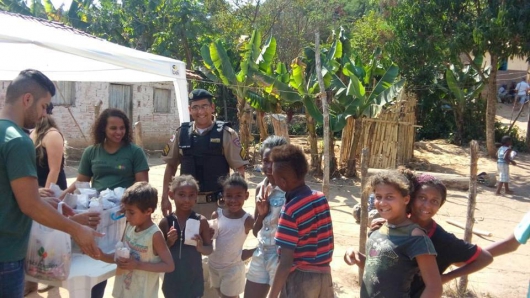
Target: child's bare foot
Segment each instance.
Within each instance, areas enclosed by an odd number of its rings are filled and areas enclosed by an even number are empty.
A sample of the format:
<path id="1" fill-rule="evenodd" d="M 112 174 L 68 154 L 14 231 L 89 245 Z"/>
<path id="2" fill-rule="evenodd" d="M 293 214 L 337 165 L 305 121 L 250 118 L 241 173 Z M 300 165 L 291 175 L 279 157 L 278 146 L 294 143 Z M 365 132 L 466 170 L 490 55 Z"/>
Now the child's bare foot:
<path id="1" fill-rule="evenodd" d="M 496 192 L 495 194 L 496 196 L 500 196 L 502 194 L 500 192 Z"/>
<path id="2" fill-rule="evenodd" d="M 508 194 L 513 194 L 515 193 L 511 190 L 506 190 L 505 193 Z"/>

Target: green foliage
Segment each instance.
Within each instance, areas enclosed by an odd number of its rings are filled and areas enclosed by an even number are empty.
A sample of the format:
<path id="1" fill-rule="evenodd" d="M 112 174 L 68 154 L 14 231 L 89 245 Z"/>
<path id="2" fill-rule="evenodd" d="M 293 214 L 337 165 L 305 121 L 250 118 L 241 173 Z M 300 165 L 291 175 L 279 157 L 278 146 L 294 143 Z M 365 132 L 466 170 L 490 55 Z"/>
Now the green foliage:
<path id="1" fill-rule="evenodd" d="M 500 144 L 502 136 L 509 135 L 512 140 L 512 145 L 514 149 L 518 152 L 528 152 L 529 149 L 525 141 L 525 136 L 522 135 L 522 133 L 516 125 L 508 133 L 508 127 L 499 122 L 495 122 L 495 141 Z"/>
<path id="2" fill-rule="evenodd" d="M 305 123 L 297 122 L 288 125 L 288 131 L 289 135 L 307 135 L 307 127 Z"/>
<path id="3" fill-rule="evenodd" d="M 478 57 L 488 53 L 493 64 L 513 56 L 528 56 L 530 52 L 530 32 L 526 28 L 530 20 L 530 6 L 527 1 L 514 0 L 498 1 L 474 0 L 448 1 L 382 0 L 383 13 L 393 29 L 394 37 L 388 44 L 386 48 L 401 68 L 411 90 L 431 89 L 432 83 L 446 72 L 446 65 L 462 63 L 461 56 L 466 56 L 467 60 L 472 56 Z M 494 155 L 493 137 L 496 108 L 496 95 L 494 91 L 496 84 L 496 65 L 492 65 L 492 76 L 489 78 L 482 64 L 470 62 L 472 66 L 479 74 L 483 83 L 488 85 L 489 90 L 487 99 L 489 111 L 485 119 L 486 125 L 488 154 Z M 457 95 L 453 92 L 447 92 L 452 96 Z"/>
<path id="4" fill-rule="evenodd" d="M 0 0 L 0 9 L 2 10 L 25 15 L 32 15 L 32 13 L 27 5 L 26 1 L 22 0 Z"/>
<path id="5" fill-rule="evenodd" d="M 422 91 L 417 108 L 417 121 L 422 126 L 417 131 L 416 139 L 421 140 L 426 139 L 430 140 L 435 139 L 447 139 L 454 143 L 457 129 L 456 125 L 455 114 L 450 105 L 445 101 L 439 99 L 446 95 L 441 89 L 437 89 L 432 92 Z M 485 127 L 486 103 L 484 99 L 478 98 L 478 99 L 467 102 L 463 111 L 463 117 L 465 121 L 462 132 L 461 141 L 464 145 L 472 140 L 485 140 Z"/>
<path id="6" fill-rule="evenodd" d="M 381 14 L 375 11 L 369 11 L 366 15 L 354 22 L 351 27 L 352 27 L 350 40 L 351 42 L 352 51 L 358 54 L 358 55 L 362 61 L 369 61 L 374 51 L 378 48 L 384 48 L 386 43 L 392 39 L 393 35 L 391 28 Z"/>
<path id="7" fill-rule="evenodd" d="M 89 24 L 88 28 L 89 32 L 113 42 L 133 48 L 183 60 L 187 63 L 189 69 L 201 56 L 198 51 L 203 43 L 211 42 L 212 32 L 208 23 L 208 15 L 203 4 L 197 0 L 131 0 L 127 1 L 109 0 L 100 0 L 98 6 L 92 5 L 89 9 L 85 10 Z"/>

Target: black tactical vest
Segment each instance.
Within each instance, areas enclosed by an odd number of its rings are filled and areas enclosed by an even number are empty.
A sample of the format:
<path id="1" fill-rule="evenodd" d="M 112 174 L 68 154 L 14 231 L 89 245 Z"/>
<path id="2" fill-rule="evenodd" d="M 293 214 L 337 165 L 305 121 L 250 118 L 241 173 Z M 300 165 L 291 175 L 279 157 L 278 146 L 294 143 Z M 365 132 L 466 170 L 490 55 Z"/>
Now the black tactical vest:
<path id="1" fill-rule="evenodd" d="M 181 166 L 181 174 L 187 174 L 191 175 L 199 182 L 200 192 L 210 192 L 221 191 L 222 187 L 219 183 L 219 178 L 229 175 L 229 165 L 223 153 L 223 131 L 225 126 L 229 126 L 229 123 L 216 121 L 212 129 L 207 134 L 201 135 L 193 134 L 191 122 L 183 123 L 180 129 L 179 142 L 179 147 L 182 151 Z"/>

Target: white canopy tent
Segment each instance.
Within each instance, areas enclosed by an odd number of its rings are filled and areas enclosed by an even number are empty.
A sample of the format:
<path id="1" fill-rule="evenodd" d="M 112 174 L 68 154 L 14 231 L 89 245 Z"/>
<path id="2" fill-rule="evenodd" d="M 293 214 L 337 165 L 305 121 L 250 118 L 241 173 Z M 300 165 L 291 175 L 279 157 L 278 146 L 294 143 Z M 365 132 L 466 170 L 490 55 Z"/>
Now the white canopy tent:
<path id="1" fill-rule="evenodd" d="M 0 80 L 11 80 L 16 77 L 21 70 L 29 68 L 40 70 L 51 79 L 57 81 L 68 81 L 129 82 L 157 82 L 170 81 L 174 84 L 180 123 L 189 121 L 187 86 L 185 64 L 181 61 L 132 49 L 103 40 L 62 24 L 36 18 L 0 11 Z"/>

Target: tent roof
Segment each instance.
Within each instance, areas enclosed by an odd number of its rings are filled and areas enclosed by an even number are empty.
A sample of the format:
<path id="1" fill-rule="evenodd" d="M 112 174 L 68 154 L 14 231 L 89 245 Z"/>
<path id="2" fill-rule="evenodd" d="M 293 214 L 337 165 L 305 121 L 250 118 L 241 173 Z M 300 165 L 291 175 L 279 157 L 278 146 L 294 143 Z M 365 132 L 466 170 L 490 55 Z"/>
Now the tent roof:
<path id="1" fill-rule="evenodd" d="M 2 50 L 0 57 L 0 79 L 13 79 L 21 69 L 32 68 L 41 70 L 54 80 L 71 81 L 91 81 L 136 82 L 159 81 L 171 81 L 175 79 L 185 79 L 185 64 L 181 61 L 136 50 L 122 46 L 97 38 L 86 33 L 57 22 L 53 22 L 28 16 L 0 11 L 0 46 Z"/>
<path id="2" fill-rule="evenodd" d="M 13 80 L 22 69 L 32 68 L 40 70 L 53 80 L 60 81 L 90 81 L 113 82 L 150 82 L 173 81 L 175 85 L 180 121 L 188 121 L 186 71 L 184 62 L 177 60 L 128 48 L 100 39 L 81 31 L 60 23 L 23 15 L 0 11 L 0 80 Z"/>

